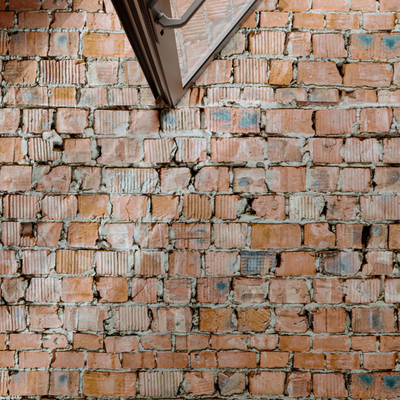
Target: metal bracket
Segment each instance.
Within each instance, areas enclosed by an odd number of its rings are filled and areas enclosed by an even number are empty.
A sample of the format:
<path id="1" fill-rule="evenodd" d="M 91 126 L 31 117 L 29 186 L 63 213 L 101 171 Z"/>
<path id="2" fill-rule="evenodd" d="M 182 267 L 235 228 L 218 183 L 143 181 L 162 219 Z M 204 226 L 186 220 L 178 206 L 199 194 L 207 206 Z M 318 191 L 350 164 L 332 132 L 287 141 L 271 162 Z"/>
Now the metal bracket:
<path id="1" fill-rule="evenodd" d="M 182 17 L 178 19 L 171 18 L 167 17 L 164 13 L 158 10 L 155 6 L 159 0 L 149 0 L 147 4 L 150 9 L 152 9 L 154 17 L 156 23 L 160 25 L 164 28 L 181 28 L 185 26 L 191 19 L 202 5 L 204 4 L 206 0 L 195 0 Z"/>

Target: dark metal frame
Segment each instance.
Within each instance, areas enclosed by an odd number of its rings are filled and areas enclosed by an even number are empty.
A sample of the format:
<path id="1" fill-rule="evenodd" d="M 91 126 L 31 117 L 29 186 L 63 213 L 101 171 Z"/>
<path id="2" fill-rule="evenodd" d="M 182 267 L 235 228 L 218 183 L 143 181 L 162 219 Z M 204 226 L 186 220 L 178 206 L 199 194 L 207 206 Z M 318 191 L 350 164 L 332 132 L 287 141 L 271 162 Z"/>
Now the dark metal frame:
<path id="1" fill-rule="evenodd" d="M 193 10 L 200 7 L 198 0 L 184 15 L 181 20 L 172 20 L 171 14 L 170 0 L 149 1 L 141 0 L 111 0 L 116 10 L 144 74 L 155 98 L 160 97 L 168 106 L 175 107 L 186 91 L 210 63 L 218 52 L 222 50 L 225 45 L 236 32 L 242 19 L 250 12 L 258 0 L 253 0 L 232 23 L 232 27 L 218 46 L 205 57 L 203 63 L 187 83 L 183 86 L 175 37 L 175 33 L 171 26 L 165 27 L 154 21 L 159 21 L 161 16 L 165 26 L 170 19 L 172 25 L 187 23 L 194 14 Z M 157 8 L 153 7 L 157 2 Z"/>

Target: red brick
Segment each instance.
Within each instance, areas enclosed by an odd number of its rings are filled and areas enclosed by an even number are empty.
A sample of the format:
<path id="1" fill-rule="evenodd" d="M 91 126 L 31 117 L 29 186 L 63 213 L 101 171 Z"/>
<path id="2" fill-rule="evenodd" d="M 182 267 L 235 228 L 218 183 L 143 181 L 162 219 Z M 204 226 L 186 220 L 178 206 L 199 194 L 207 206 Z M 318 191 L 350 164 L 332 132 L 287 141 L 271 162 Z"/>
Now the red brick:
<path id="1" fill-rule="evenodd" d="M 175 346 L 176 350 L 201 350 L 210 349 L 210 335 L 194 334 L 183 336 L 175 336 Z"/>
<path id="2" fill-rule="evenodd" d="M 352 328 L 354 332 L 367 333 L 389 333 L 395 331 L 394 324 L 394 314 L 393 309 L 374 308 L 370 309 L 366 308 L 353 308 L 351 312 Z"/>
<path id="3" fill-rule="evenodd" d="M 9 8 L 10 10 L 19 11 L 31 10 L 38 11 L 40 8 L 40 1 L 38 0 L 11 0 L 9 3 Z M 4 9 L 4 6 L 1 8 Z"/>
<path id="4" fill-rule="evenodd" d="M 295 354 L 294 352 L 294 359 L 293 366 L 294 368 L 307 369 L 324 369 L 325 363 L 325 358 L 324 354 L 318 353 L 300 353 L 296 352 Z"/>
<path id="5" fill-rule="evenodd" d="M 349 11 L 350 7 L 349 0 L 339 0 L 332 4 L 327 3 L 323 0 L 315 0 L 313 3 L 312 8 L 313 10 L 326 11 Z"/>
<path id="6" fill-rule="evenodd" d="M 73 12 L 75 13 L 69 12 L 56 12 L 52 14 L 52 19 L 50 27 L 52 28 L 77 29 L 82 29 L 84 25 L 84 17 L 83 13 Z"/>
<path id="7" fill-rule="evenodd" d="M 218 350 L 247 350 L 247 341 L 248 335 L 227 334 L 229 335 L 211 335 L 211 344 L 213 349 Z"/>
<path id="8" fill-rule="evenodd" d="M 285 196 L 273 196 L 255 196 L 252 204 L 252 208 L 256 213 L 257 216 L 265 219 L 278 220 L 284 220 L 286 216 Z"/>
<path id="9" fill-rule="evenodd" d="M 201 264 L 200 253 L 196 252 L 175 252 L 177 251 L 169 253 L 169 275 L 174 276 L 200 276 L 201 268 Z"/>
<path id="10" fill-rule="evenodd" d="M 19 28 L 48 28 L 49 24 L 49 18 L 48 13 L 38 12 L 22 12 L 18 14 L 18 24 Z"/>
<path id="11" fill-rule="evenodd" d="M 311 391 L 311 372 L 291 372 L 287 374 L 287 379 L 285 389 L 285 394 L 293 398 L 298 397 L 306 397 L 310 395 Z"/>
<path id="12" fill-rule="evenodd" d="M 73 338 L 73 348 L 75 349 L 98 350 L 102 350 L 103 348 L 103 335 L 88 334 L 78 333 L 74 333 Z"/>
<path id="13" fill-rule="evenodd" d="M 290 353 L 288 352 L 262 352 L 260 358 L 260 367 L 263 368 L 285 368 L 288 362 Z"/>
<path id="14" fill-rule="evenodd" d="M 279 27 L 284 28 L 288 21 L 289 17 L 289 13 L 282 12 L 278 13 L 272 12 L 261 12 L 260 17 L 260 27 L 264 28 L 268 28 Z"/>
<path id="15" fill-rule="evenodd" d="M 372 133 L 385 132 L 389 132 L 392 121 L 392 117 L 393 113 L 391 108 L 367 108 L 361 110 L 361 124 L 360 128 L 362 132 Z"/>
<path id="16" fill-rule="evenodd" d="M 313 311 L 314 332 L 319 333 L 327 332 L 328 333 L 335 333 L 344 332 L 345 328 L 346 320 L 346 312 L 344 308 L 320 308 Z"/>
<path id="17" fill-rule="evenodd" d="M 13 351 L 0 351 L 0 364 L 1 368 L 10 368 L 14 367 L 15 362 L 14 360 L 15 352 Z M 20 352 L 19 355 L 20 358 L 22 353 L 22 352 Z M 36 354 L 38 353 L 33 353 Z M 20 362 L 21 364 L 21 359 Z"/>
<path id="18" fill-rule="evenodd" d="M 83 48 L 82 55 L 85 57 L 114 57 L 118 58 L 120 57 L 125 58 L 133 55 L 132 50 L 127 46 L 126 39 L 125 35 L 120 33 L 106 33 L 92 32 L 83 34 Z M 145 82 L 141 82 L 138 84 L 142 84 Z"/>
<path id="19" fill-rule="evenodd" d="M 343 82 L 345 86 L 356 86 L 385 87 L 390 86 L 393 75 L 393 70 L 390 64 L 365 62 L 356 63 L 344 64 L 343 67 L 344 75 Z"/>
<path id="20" fill-rule="evenodd" d="M 264 372 L 249 372 L 249 392 L 253 395 L 280 395 L 284 393 L 285 373 L 280 371 L 276 372 L 262 371 Z"/>
<path id="21" fill-rule="evenodd" d="M 306 336 L 286 336 L 282 335 L 280 338 L 279 345 L 279 349 L 282 351 L 306 351 L 310 350 L 310 337 Z"/>
<path id="22" fill-rule="evenodd" d="M 212 371 L 204 371 L 200 372 L 188 372 L 185 376 L 188 383 L 187 393 L 191 393 L 196 396 L 201 395 L 209 395 L 214 393 L 214 379 Z"/>
<path id="23" fill-rule="evenodd" d="M 111 224 L 106 224 L 107 241 L 112 248 L 128 248 L 132 247 L 133 243 L 133 233 L 135 227 L 133 223 L 115 223 Z"/>
<path id="24" fill-rule="evenodd" d="M 113 214 L 115 218 L 126 220 L 135 220 L 143 218 L 145 216 L 147 207 L 147 196 L 125 196 L 113 195 L 112 201 L 113 205 Z"/>
<path id="25" fill-rule="evenodd" d="M 309 247 L 335 247 L 335 234 L 330 231 L 330 226 L 326 223 L 316 223 L 312 224 L 306 224 L 304 227 L 304 244 Z"/>
<path id="26" fill-rule="evenodd" d="M 288 35 L 288 39 L 286 48 L 289 56 L 292 57 L 309 56 L 311 51 L 311 32 L 292 32 Z"/>
<path id="27" fill-rule="evenodd" d="M 37 62 L 33 60 L 22 61 L 14 60 L 6 62 L 4 70 L 3 75 L 4 80 L 11 84 L 33 84 L 35 81 L 37 73 Z"/>
<path id="28" fill-rule="evenodd" d="M 152 335 L 148 334 L 141 337 L 141 343 L 144 349 L 147 350 L 172 350 L 171 335 Z"/>
<path id="29" fill-rule="evenodd" d="M 57 133 L 67 133 L 69 134 L 74 133 L 78 134 L 83 133 L 88 124 L 88 117 L 89 111 L 85 110 L 79 109 L 57 108 Z"/>
<path id="30" fill-rule="evenodd" d="M 272 167 L 267 173 L 267 180 L 269 184 L 270 188 L 272 192 L 283 192 L 304 191 L 306 182 L 306 171 L 304 167 Z"/>
<path id="31" fill-rule="evenodd" d="M 363 365 L 365 369 L 370 370 L 377 370 L 382 369 L 387 370 L 391 370 L 395 368 L 396 358 L 396 353 L 386 353 L 384 354 L 364 354 L 364 360 Z"/>
<path id="32" fill-rule="evenodd" d="M 93 300 L 93 287 L 92 289 L 93 282 L 93 278 L 89 277 L 64 277 L 62 281 L 62 292 L 61 299 L 66 302 L 85 302 Z"/>
<path id="33" fill-rule="evenodd" d="M 216 195 L 215 198 L 215 217 L 218 219 L 228 220 L 232 220 L 236 219 L 237 215 L 238 206 L 241 199 L 239 195 Z"/>
<path id="34" fill-rule="evenodd" d="M 30 322 L 30 331 L 37 331 L 41 332 L 47 329 L 53 329 L 60 328 L 62 324 L 60 318 L 57 313 L 59 307 L 55 306 L 29 306 Z"/>
<path id="35" fill-rule="evenodd" d="M 134 395 L 136 392 L 135 386 L 137 375 L 136 373 L 129 373 L 125 372 L 121 373 L 115 372 L 108 372 L 86 371 L 83 375 L 84 384 L 83 389 L 83 394 L 86 396 L 109 396 L 126 397 Z"/>
<path id="36" fill-rule="evenodd" d="M 399 351 L 400 349 L 400 337 L 396 336 L 381 336 L 380 339 L 380 349 L 382 352 L 393 351 Z M 375 337 L 371 337 L 369 338 L 373 338 L 373 342 L 375 346 L 364 350 L 363 348 L 362 351 L 376 351 L 376 339 Z"/>
<path id="37" fill-rule="evenodd" d="M 99 223 L 91 223 L 71 222 L 68 227 L 68 243 L 73 247 L 93 247 L 98 237 L 98 233 Z"/>
<path id="38" fill-rule="evenodd" d="M 256 368 L 257 364 L 256 353 L 254 352 L 218 352 L 217 355 L 218 364 L 219 368 Z"/>
<path id="39" fill-rule="evenodd" d="M 275 272 L 275 276 L 296 276 L 315 275 L 316 271 L 315 262 L 315 252 L 281 252 L 281 261 Z"/>
<path id="40" fill-rule="evenodd" d="M 9 349 L 24 350 L 40 350 L 40 334 L 12 334 L 12 332 L 9 336 L 9 344 L 8 342 Z"/>
<path id="41" fill-rule="evenodd" d="M 48 47 L 48 33 L 46 32 L 21 31 L 11 37 L 10 46 L 9 51 L 11 55 L 24 57 L 35 56 L 44 57 L 47 55 Z"/>
<path id="42" fill-rule="evenodd" d="M 52 356 L 51 366 L 54 368 L 83 368 L 85 364 L 84 356 L 84 352 L 72 351 L 59 351 L 53 353 Z"/>
<path id="43" fill-rule="evenodd" d="M 189 364 L 189 357 L 188 353 L 161 352 L 157 352 L 157 368 L 168 368 L 181 369 L 186 368 Z"/>
<path id="44" fill-rule="evenodd" d="M 365 12 L 370 11 L 376 11 L 376 4 L 374 0 L 356 0 L 352 1 L 352 10 L 357 11 L 361 11 Z"/>
<path id="45" fill-rule="evenodd" d="M 378 101 L 376 90 L 370 89 L 354 89 L 356 90 L 346 91 L 342 91 L 343 101 L 344 103 L 353 104 L 357 104 L 366 102 L 367 103 L 374 103 Z"/>
<path id="46" fill-rule="evenodd" d="M 365 14 L 363 18 L 363 25 L 364 29 L 369 30 L 393 30 L 395 25 L 395 21 L 396 15 L 395 13 L 383 13 L 381 14 Z"/>
<path id="47" fill-rule="evenodd" d="M 266 297 L 265 292 L 265 279 L 259 278 L 234 278 L 233 283 L 233 289 L 235 293 L 234 301 L 240 303 L 246 302 L 251 303 L 259 303 L 264 302 Z"/>
<path id="48" fill-rule="evenodd" d="M 370 351 L 376 351 L 377 347 L 377 338 L 373 336 L 352 336 L 352 349 L 357 351 L 357 350 L 365 352 Z M 382 342 L 383 344 L 382 339 L 391 338 L 387 336 L 382 336 L 381 339 L 381 351 L 387 351 L 382 348 L 383 347 Z"/>
<path id="49" fill-rule="evenodd" d="M 220 332 L 232 332 L 234 327 L 232 319 L 232 309 L 224 308 L 215 309 L 209 308 L 200 308 L 200 315 L 199 330 L 202 332 L 211 332 L 215 333 Z"/>
<path id="50" fill-rule="evenodd" d="M 326 361 L 327 369 L 356 369 L 360 368 L 360 358 L 359 354 L 355 353 L 328 353 L 326 356 Z"/>
<path id="51" fill-rule="evenodd" d="M 307 330 L 307 324 L 306 317 L 300 315 L 301 307 L 275 307 L 276 319 L 276 323 L 275 330 L 278 332 L 290 332 L 305 333 Z"/>
<path id="52" fill-rule="evenodd" d="M 173 303 L 188 304 L 190 300 L 191 296 L 191 285 L 190 280 L 186 279 L 169 279 L 164 281 L 164 291 L 163 295 L 164 297 L 164 301 L 168 303 Z"/>
<path id="53" fill-rule="evenodd" d="M 213 132 L 240 133 L 260 133 L 260 113 L 259 109 L 245 108 L 247 109 L 231 108 L 206 108 L 206 127 Z"/>
<path id="54" fill-rule="evenodd" d="M 400 11 L 400 4 L 398 0 L 382 0 L 381 3 L 382 3 L 380 6 L 380 11 Z"/>
<path id="55" fill-rule="evenodd" d="M 65 335 L 61 334 L 48 334 L 50 335 L 46 335 L 43 339 L 43 348 L 54 349 L 63 349 L 67 347 L 68 343 L 67 337 Z"/>
<path id="56" fill-rule="evenodd" d="M 316 279 L 313 281 L 314 291 L 314 299 L 319 303 L 335 304 L 343 302 L 343 296 L 342 285 L 343 281 L 339 279 Z"/>
<path id="57" fill-rule="evenodd" d="M 400 225 L 398 224 L 393 224 L 389 225 L 389 248 L 392 249 L 399 249 L 400 247 Z"/>
<path id="58" fill-rule="evenodd" d="M 49 353 L 45 351 L 40 351 L 42 352 L 19 352 L 19 366 L 22 368 L 48 368 L 50 363 L 49 354 Z"/>
<path id="59" fill-rule="evenodd" d="M 336 397 L 341 398 L 348 397 L 348 392 L 345 386 L 345 382 L 343 374 L 339 373 L 333 373 L 329 374 L 321 373 L 314 373 L 313 376 L 313 387 L 314 393 L 316 397 Z"/>
<path id="60" fill-rule="evenodd" d="M 233 173 L 234 174 L 233 181 L 233 189 L 235 193 L 240 193 L 253 192 L 260 193 L 268 191 L 267 186 L 265 182 L 265 170 L 262 168 L 234 168 Z"/>
<path id="61" fill-rule="evenodd" d="M 118 354 L 107 354 L 103 353 L 87 352 L 87 367 L 90 369 L 120 369 L 121 365 Z"/>
<path id="62" fill-rule="evenodd" d="M 68 163 L 85 163 L 90 162 L 92 157 L 91 151 L 91 147 L 90 139 L 66 139 L 63 143 L 65 158 Z"/>
<path id="63" fill-rule="evenodd" d="M 335 63 L 326 61 L 298 61 L 298 68 L 297 83 L 329 85 L 337 86 L 342 84 L 342 78 Z"/>
<path id="64" fill-rule="evenodd" d="M 302 162 L 301 142 L 297 139 L 285 138 L 268 138 L 268 156 L 269 160 L 273 161 L 294 162 Z"/>
<path id="65" fill-rule="evenodd" d="M 339 335 L 341 336 L 329 335 L 316 335 L 313 340 L 313 349 L 319 351 L 317 350 L 328 351 L 350 351 L 350 340 L 349 336 Z"/>
<path id="66" fill-rule="evenodd" d="M 332 29 L 339 30 L 358 29 L 360 24 L 359 17 L 358 13 L 328 13 L 326 16 L 326 28 L 331 30 Z"/>
<path id="67" fill-rule="evenodd" d="M 77 396 L 79 392 L 79 386 L 80 375 L 78 371 L 52 371 L 51 376 L 49 394 L 52 395 L 73 395 Z"/>
<path id="68" fill-rule="evenodd" d="M 310 170 L 311 175 L 310 184 L 310 189 L 315 190 L 313 191 L 321 192 L 336 191 L 338 183 L 339 175 L 339 167 L 312 167 Z"/>
<path id="69" fill-rule="evenodd" d="M 298 133 L 315 134 L 314 130 L 312 126 L 312 110 L 288 109 L 286 110 L 270 110 L 266 111 L 266 124 L 265 129 L 266 133 Z M 327 84 L 325 78 L 323 84 Z M 318 83 L 313 80 L 313 84 Z"/>
<path id="70" fill-rule="evenodd" d="M 126 302 L 128 299 L 128 292 L 127 281 L 125 277 L 99 277 L 96 283 L 96 287 L 99 292 L 100 298 L 100 302 Z"/>
<path id="71" fill-rule="evenodd" d="M 10 384 L 9 389 L 9 394 L 12 396 L 46 396 L 48 392 L 49 382 L 49 371 L 40 371 L 20 371 L 16 374 L 12 375 Z"/>
<path id="72" fill-rule="evenodd" d="M 356 122 L 356 110 L 325 110 L 317 111 L 315 116 L 316 132 L 317 135 L 338 134 L 348 134 L 353 132 L 353 127 Z"/>
<path id="73" fill-rule="evenodd" d="M 153 352 L 142 352 L 138 353 L 122 353 L 122 367 L 129 369 L 151 369 L 155 368 L 156 364 L 155 358 Z"/>
<path id="74" fill-rule="evenodd" d="M 278 7 L 279 11 L 298 11 L 302 12 L 303 11 L 307 11 L 310 9 L 310 5 L 308 1 L 306 0 L 279 0 L 279 2 Z"/>
<path id="75" fill-rule="evenodd" d="M 237 162 L 260 161 L 264 161 L 263 153 L 263 149 L 265 142 L 263 138 L 230 138 L 228 139 L 211 139 L 211 159 L 215 162 Z"/>
<path id="76" fill-rule="evenodd" d="M 246 380 L 245 373 L 224 372 L 220 372 L 218 375 L 218 385 L 220 389 L 221 394 L 225 396 L 227 395 L 231 395 L 235 393 L 243 393 L 246 387 Z"/>
<path id="77" fill-rule="evenodd" d="M 138 351 L 138 338 L 135 336 L 120 336 L 122 337 L 114 336 L 106 337 L 104 341 L 106 352 L 111 353 L 131 352 Z"/>
<path id="78" fill-rule="evenodd" d="M 294 29 L 313 29 L 315 30 L 324 28 L 324 15 L 317 13 L 295 13 L 294 15 L 293 26 Z"/>
<path id="79" fill-rule="evenodd" d="M 395 372 L 383 372 L 381 373 L 370 373 L 366 374 L 358 373 L 352 374 L 350 378 L 351 385 L 350 388 L 353 396 L 359 398 L 374 397 L 383 399 L 397 397 L 399 392 L 399 390 L 397 386 L 388 385 L 388 382 L 397 381 L 399 374 Z"/>
<path id="80" fill-rule="evenodd" d="M 300 226 L 297 224 L 251 224 L 251 248 L 259 248 L 263 249 L 278 248 L 293 248 L 301 246 L 301 235 Z"/>
<path id="81" fill-rule="evenodd" d="M 310 296 L 308 292 L 305 280 L 295 279 L 271 279 L 269 287 L 269 300 L 274 303 L 283 303 L 287 304 L 294 303 L 310 303 Z"/>
<path id="82" fill-rule="evenodd" d="M 183 333 L 191 331 L 192 319 L 192 313 L 191 309 L 187 308 L 181 308 L 173 307 L 169 308 L 159 307 L 155 313 L 154 318 L 152 322 L 151 327 L 154 332 L 166 333 L 173 332 L 178 332 Z"/>

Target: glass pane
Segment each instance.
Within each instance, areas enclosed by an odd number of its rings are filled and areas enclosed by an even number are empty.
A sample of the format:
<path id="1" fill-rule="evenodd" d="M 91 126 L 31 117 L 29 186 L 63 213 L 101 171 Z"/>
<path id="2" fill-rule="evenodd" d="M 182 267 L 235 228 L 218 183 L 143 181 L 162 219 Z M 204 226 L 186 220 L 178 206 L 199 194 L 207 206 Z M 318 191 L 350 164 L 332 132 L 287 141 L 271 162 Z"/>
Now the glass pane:
<path id="1" fill-rule="evenodd" d="M 205 4 L 198 10 L 196 14 L 185 27 L 175 30 L 176 39 L 183 84 L 184 86 L 189 82 L 191 78 L 208 58 L 212 55 L 218 46 L 224 39 L 249 8 L 254 2 L 254 0 L 206 0 Z M 171 6 L 173 17 L 177 18 L 181 17 L 193 2 L 193 0 L 171 0 Z"/>

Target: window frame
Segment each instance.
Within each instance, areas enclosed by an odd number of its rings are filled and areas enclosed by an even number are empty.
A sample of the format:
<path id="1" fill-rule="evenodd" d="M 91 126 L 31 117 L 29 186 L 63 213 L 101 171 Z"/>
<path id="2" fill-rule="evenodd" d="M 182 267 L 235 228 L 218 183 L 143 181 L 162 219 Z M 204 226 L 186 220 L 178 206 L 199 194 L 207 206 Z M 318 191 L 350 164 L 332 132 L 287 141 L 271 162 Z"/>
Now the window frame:
<path id="1" fill-rule="evenodd" d="M 239 16 L 232 22 L 232 26 L 223 39 L 205 58 L 201 65 L 184 87 L 182 80 L 174 29 L 165 28 L 154 22 L 156 16 L 155 11 L 147 6 L 148 0 L 112 0 L 114 6 L 151 90 L 155 98 L 161 98 L 169 107 L 175 107 L 190 87 L 224 47 L 236 32 L 242 20 L 248 15 L 259 0 L 252 0 Z M 170 0 L 159 0 L 156 7 L 167 16 L 171 16 Z"/>

